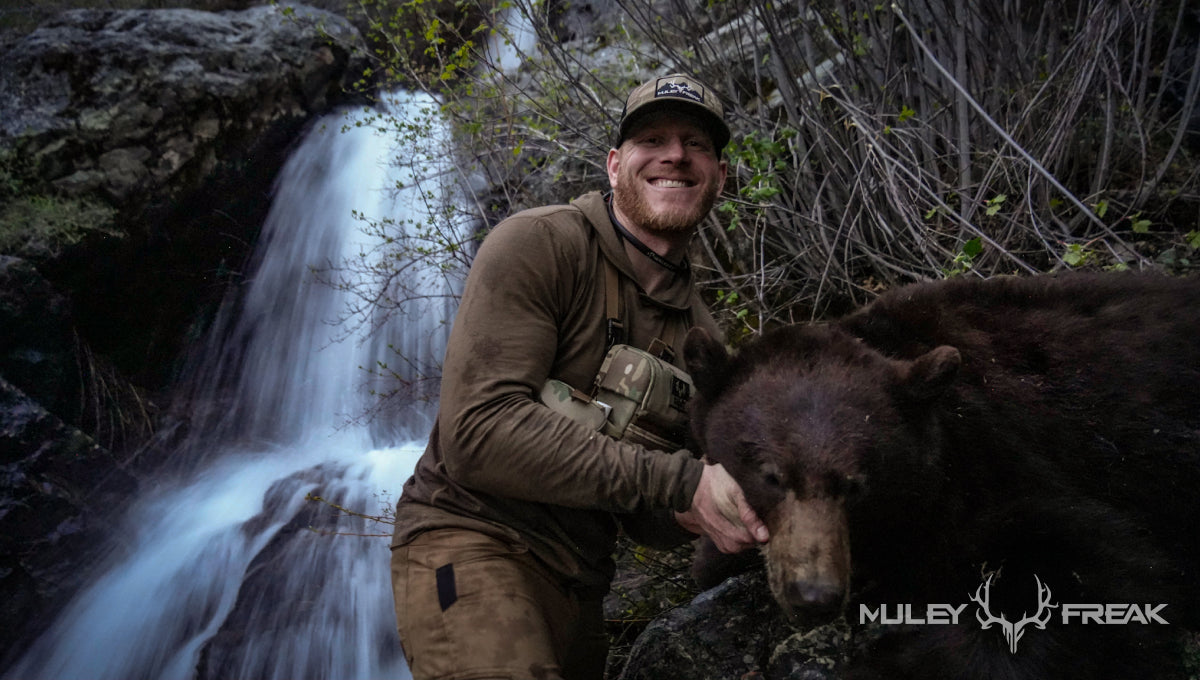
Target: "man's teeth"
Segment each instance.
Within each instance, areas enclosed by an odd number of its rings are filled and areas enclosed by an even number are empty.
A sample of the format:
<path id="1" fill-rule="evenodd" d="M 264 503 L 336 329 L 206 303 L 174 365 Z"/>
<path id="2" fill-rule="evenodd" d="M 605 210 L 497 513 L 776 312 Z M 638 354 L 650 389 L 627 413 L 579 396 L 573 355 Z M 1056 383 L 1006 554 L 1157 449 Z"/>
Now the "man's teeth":
<path id="1" fill-rule="evenodd" d="M 653 182 L 654 186 L 669 188 L 685 188 L 689 186 L 687 182 L 679 180 L 660 179 Z"/>

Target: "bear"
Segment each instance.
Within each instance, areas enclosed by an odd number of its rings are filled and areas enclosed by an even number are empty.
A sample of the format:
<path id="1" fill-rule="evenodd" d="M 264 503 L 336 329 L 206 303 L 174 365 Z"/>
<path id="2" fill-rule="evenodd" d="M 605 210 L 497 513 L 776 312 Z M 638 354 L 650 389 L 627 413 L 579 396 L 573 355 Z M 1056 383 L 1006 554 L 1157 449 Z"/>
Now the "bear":
<path id="1" fill-rule="evenodd" d="M 851 679 L 1028 678 L 1063 680 L 1182 677 L 1183 639 L 1198 626 L 1200 586 L 1200 278 L 1124 272 L 941 280 L 900 286 L 838 320 L 777 328 L 746 342 L 734 355 L 700 329 L 689 332 L 683 353 L 697 392 L 690 403 L 692 438 L 707 461 L 725 466 L 772 534 L 761 551 L 773 597 L 795 626 L 810 627 L 844 615 L 863 640 L 838 676 Z"/>

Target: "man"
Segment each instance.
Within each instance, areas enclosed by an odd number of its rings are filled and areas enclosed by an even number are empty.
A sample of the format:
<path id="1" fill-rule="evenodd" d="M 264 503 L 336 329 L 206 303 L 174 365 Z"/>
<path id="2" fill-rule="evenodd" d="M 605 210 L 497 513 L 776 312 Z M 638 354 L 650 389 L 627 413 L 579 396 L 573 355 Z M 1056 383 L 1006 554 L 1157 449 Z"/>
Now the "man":
<path id="1" fill-rule="evenodd" d="M 711 537 L 722 551 L 734 552 L 767 540 L 766 528 L 745 503 L 739 488 L 720 466 L 705 465 L 686 450 L 663 452 L 607 437 L 547 407 L 537 398 L 548 378 L 587 390 L 613 341 L 644 349 L 680 344 L 688 326 L 716 327 L 695 291 L 686 259 L 687 243 L 720 194 L 728 169 L 720 154 L 730 135 L 714 92 L 689 76 L 674 75 L 646 82 L 629 94 L 617 143 L 606 159 L 612 194 L 590 193 L 567 205 L 528 210 L 504 220 L 486 237 L 472 267 L 446 352 L 438 417 L 426 451 L 398 501 L 392 565 L 399 633 L 414 679 L 483 678 L 597 680 L 603 676 L 607 646 L 600 605 L 613 574 L 612 554 L 618 529 L 649 545 L 676 545 L 701 534 Z M 620 319 L 609 324 L 614 289 Z M 607 272 L 619 272 L 615 288 L 606 287 Z"/>

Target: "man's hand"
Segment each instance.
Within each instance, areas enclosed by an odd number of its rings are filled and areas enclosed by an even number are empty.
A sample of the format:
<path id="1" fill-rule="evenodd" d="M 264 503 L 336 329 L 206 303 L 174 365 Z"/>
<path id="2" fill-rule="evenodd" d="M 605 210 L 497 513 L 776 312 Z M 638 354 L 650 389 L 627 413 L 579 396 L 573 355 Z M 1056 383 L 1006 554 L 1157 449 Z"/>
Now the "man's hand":
<path id="1" fill-rule="evenodd" d="M 767 541 L 769 537 L 767 528 L 748 504 L 740 487 L 720 464 L 706 464 L 690 508 L 685 512 L 675 512 L 676 519 L 682 527 L 694 533 L 708 536 L 722 553 L 734 553 Z"/>

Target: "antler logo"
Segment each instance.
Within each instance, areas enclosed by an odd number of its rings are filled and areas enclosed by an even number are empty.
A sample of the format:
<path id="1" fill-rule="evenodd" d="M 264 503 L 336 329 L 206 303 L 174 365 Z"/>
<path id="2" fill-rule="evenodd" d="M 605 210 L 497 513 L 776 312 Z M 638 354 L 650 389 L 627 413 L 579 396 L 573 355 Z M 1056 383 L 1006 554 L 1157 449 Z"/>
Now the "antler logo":
<path id="1" fill-rule="evenodd" d="M 1044 630 L 1052 615 L 1049 610 L 1057 608 L 1058 604 L 1050 604 L 1051 590 L 1035 575 L 1038 593 L 1038 610 L 1031 616 L 1024 614 L 1020 620 L 1014 623 L 1007 620 L 1003 614 L 997 617 L 990 612 L 990 589 L 993 575 L 989 575 L 985 583 L 978 588 L 971 600 L 979 605 L 980 609 L 975 615 L 985 631 L 994 624 L 999 624 L 1012 653 L 1016 653 L 1018 643 L 1024 633 L 1025 626 L 1032 623 L 1037 629 Z"/>

